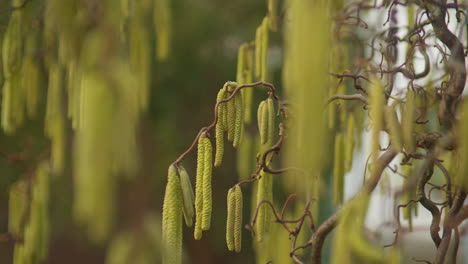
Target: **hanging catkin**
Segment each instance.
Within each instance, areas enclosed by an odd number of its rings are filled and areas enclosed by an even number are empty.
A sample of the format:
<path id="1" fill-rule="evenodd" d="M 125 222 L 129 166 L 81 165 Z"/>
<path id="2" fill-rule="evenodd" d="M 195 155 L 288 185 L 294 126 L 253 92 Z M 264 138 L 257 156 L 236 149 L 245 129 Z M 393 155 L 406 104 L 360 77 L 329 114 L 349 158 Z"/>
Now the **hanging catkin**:
<path id="1" fill-rule="evenodd" d="M 210 229 L 211 224 L 212 202 L 212 148 L 211 141 L 206 137 L 202 138 L 204 147 L 204 162 L 203 169 L 204 167 L 203 178 L 203 201 L 202 220 L 201 229 L 205 231 Z"/>
<path id="2" fill-rule="evenodd" d="M 242 191 L 239 185 L 236 185 L 234 191 L 234 196 L 235 204 L 234 211 L 235 209 L 234 216 L 234 224 L 233 228 L 234 236 L 234 248 L 235 252 L 239 253 L 241 251 L 242 233 L 242 218 L 243 202 Z"/>
<path id="3" fill-rule="evenodd" d="M 180 182 L 177 176 L 176 168 L 171 164 L 168 171 L 168 180 L 165 192 L 163 208 L 162 237 L 163 249 L 162 264 L 177 264 L 181 263 L 182 253 L 182 198 Z"/>
<path id="4" fill-rule="evenodd" d="M 402 120 L 403 140 L 404 146 L 407 153 L 411 153 L 415 151 L 415 147 L 413 135 L 414 126 L 415 118 L 415 97 L 414 93 L 412 89 L 408 89 L 406 97 L 406 101 L 402 113 Z"/>
<path id="5" fill-rule="evenodd" d="M 385 105 L 384 90 L 380 79 L 373 79 L 371 88 L 369 93 L 370 105 L 370 115 L 372 127 L 372 131 L 371 140 L 372 140 L 371 147 L 371 161 L 375 161 L 377 159 L 380 149 L 380 132 L 383 128 L 384 120 L 384 107 Z"/>
<path id="6" fill-rule="evenodd" d="M 224 129 L 225 124 L 224 123 L 225 119 L 224 116 L 226 113 L 226 103 L 222 103 L 218 105 L 217 121 L 215 129 L 216 147 L 216 149 L 214 167 L 220 167 L 221 165 L 224 153 L 224 133 L 225 127 Z M 221 100 L 225 99 L 226 95 L 226 91 L 223 87 L 218 93 L 217 98 L 217 102 L 221 101 Z"/>
<path id="7" fill-rule="evenodd" d="M 235 208 L 236 204 L 234 192 L 234 187 L 230 189 L 229 190 L 227 196 L 227 210 L 226 231 L 226 243 L 229 251 L 233 251 L 234 249 L 234 230 L 235 212 L 236 214 Z"/>
<path id="8" fill-rule="evenodd" d="M 401 126 L 398 120 L 396 111 L 396 107 L 398 103 L 399 102 L 395 101 L 390 105 L 391 106 L 386 108 L 386 113 L 385 113 L 388 129 L 389 129 L 391 144 L 392 147 L 395 151 L 400 152 L 402 151 L 402 135 Z"/>
<path id="9" fill-rule="evenodd" d="M 235 127 L 234 134 L 233 145 L 236 149 L 238 147 L 242 139 L 242 137 L 244 126 L 244 121 L 243 123 L 244 117 L 244 110 L 242 94 L 238 91 L 233 99 L 234 99 L 235 111 Z"/>
<path id="10" fill-rule="evenodd" d="M 227 137 L 230 142 L 234 141 L 236 125 L 236 112 L 235 97 L 232 97 L 227 103 Z M 229 85 L 228 84 L 227 88 L 229 92 L 228 95 L 231 96 L 232 94 L 233 88 Z"/>
<path id="11" fill-rule="evenodd" d="M 206 138 L 205 132 L 203 132 L 198 140 L 197 161 L 197 165 L 195 195 L 195 215 L 196 221 L 195 219 L 194 238 L 197 240 L 201 239 L 202 235 L 202 214 L 204 201 L 203 200 L 203 184 L 205 168 L 204 169 L 205 163 L 205 151 L 204 138 Z"/>
<path id="12" fill-rule="evenodd" d="M 187 226 L 190 227 L 193 225 L 194 209 L 194 195 L 192 185 L 189 176 L 187 172 L 183 166 L 180 166 L 178 170 L 180 181 L 182 193 L 183 207 L 184 218 Z"/>
<path id="13" fill-rule="evenodd" d="M 257 115 L 257 119 L 259 131 L 260 138 L 261 140 L 261 144 L 265 144 L 267 142 L 268 124 L 268 117 L 267 102 L 265 101 L 261 101 L 258 108 Z"/>
<path id="14" fill-rule="evenodd" d="M 267 123 L 266 140 L 266 144 L 271 145 L 273 142 L 274 137 L 275 133 L 275 115 L 274 102 L 273 100 L 270 96 L 266 101 L 266 105 Z"/>

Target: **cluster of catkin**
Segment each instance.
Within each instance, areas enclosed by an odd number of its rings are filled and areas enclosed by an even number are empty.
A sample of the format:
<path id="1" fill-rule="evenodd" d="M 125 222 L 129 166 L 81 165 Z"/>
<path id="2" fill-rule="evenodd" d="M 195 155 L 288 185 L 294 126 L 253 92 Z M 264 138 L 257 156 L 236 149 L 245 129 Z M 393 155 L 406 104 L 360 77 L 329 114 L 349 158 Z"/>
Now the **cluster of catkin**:
<path id="1" fill-rule="evenodd" d="M 230 189 L 229 189 L 227 197 L 227 212 L 226 235 L 226 242 L 228 250 L 238 252 L 238 254 L 241 250 L 242 234 L 242 220 L 243 200 L 241 187 L 238 185 L 236 185 Z"/>
<path id="2" fill-rule="evenodd" d="M 32 187 L 31 199 L 28 194 L 27 182 L 22 180 L 17 182 L 10 188 L 9 201 L 8 231 L 16 238 L 22 238 L 24 242 L 15 244 L 13 258 L 13 263 L 41 263 L 46 259 L 49 246 L 49 186 L 50 178 L 48 165 L 41 164 L 36 171 Z"/>
<path id="3" fill-rule="evenodd" d="M 226 82 L 222 89 L 218 93 L 217 98 L 218 106 L 217 110 L 216 137 L 216 149 L 214 167 L 220 167 L 221 165 L 224 153 L 224 134 L 227 133 L 227 139 L 232 142 L 234 147 L 237 148 L 241 142 L 244 128 L 244 105 L 242 95 L 240 92 L 235 90 L 237 83 L 233 82 Z M 225 100 L 230 99 L 226 102 L 224 101 L 220 103 L 221 100 Z"/>

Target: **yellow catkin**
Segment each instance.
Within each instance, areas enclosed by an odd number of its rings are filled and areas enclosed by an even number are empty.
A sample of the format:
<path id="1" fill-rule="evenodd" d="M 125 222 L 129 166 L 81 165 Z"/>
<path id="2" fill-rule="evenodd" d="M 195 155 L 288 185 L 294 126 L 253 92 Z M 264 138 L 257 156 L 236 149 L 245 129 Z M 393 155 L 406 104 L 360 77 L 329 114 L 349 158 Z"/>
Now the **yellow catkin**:
<path id="1" fill-rule="evenodd" d="M 204 167 L 203 178 L 203 201 L 202 220 L 201 229 L 205 231 L 210 229 L 211 224 L 212 204 L 212 148 L 211 141 L 206 137 L 203 138 L 204 152 L 204 162 L 203 169 Z"/>
<path id="2" fill-rule="evenodd" d="M 403 137 L 403 141 L 405 149 L 409 154 L 415 151 L 415 145 L 413 135 L 415 116 L 415 97 L 414 92 L 409 88 L 406 97 L 406 102 L 404 108 L 402 112 L 402 121 Z"/>
<path id="3" fill-rule="evenodd" d="M 277 14 L 278 4 L 277 0 L 268 0 L 268 11 L 269 23 L 269 27 L 271 31 L 276 32 L 278 27 L 277 24 Z"/>
<path id="4" fill-rule="evenodd" d="M 217 123 L 215 128 L 216 148 L 214 167 L 220 167 L 221 165 L 224 153 L 224 125 L 225 127 L 224 121 L 224 117 L 226 110 L 226 103 L 222 103 L 218 105 L 218 118 Z M 224 88 L 219 91 L 217 98 L 217 103 L 221 100 L 225 99 L 226 91 Z"/>
<path id="5" fill-rule="evenodd" d="M 22 30 L 23 18 L 24 15 L 21 9 L 16 9 L 12 11 L 5 34 L 3 40 L 2 53 L 3 65 L 4 77 L 9 80 L 12 76 L 20 70 L 23 54 L 23 34 Z"/>
<path id="6" fill-rule="evenodd" d="M 372 85 L 369 93 L 370 103 L 370 115 L 372 127 L 371 134 L 371 162 L 377 159 L 380 149 L 380 131 L 382 130 L 384 121 L 384 110 L 385 102 L 383 85 L 379 79 L 373 79 L 373 85 Z"/>
<path id="7" fill-rule="evenodd" d="M 234 248 L 235 252 L 239 253 L 241 251 L 242 233 L 242 222 L 243 200 L 241 188 L 241 187 L 237 185 L 233 188 L 235 188 L 234 193 L 235 206 L 234 225 L 233 229 L 234 235 Z"/>
<path id="8" fill-rule="evenodd" d="M 354 136 L 355 121 L 354 114 L 350 114 L 347 123 L 346 139 L 345 144 L 345 171 L 343 172 L 347 172 L 351 170 L 353 158 L 354 144 L 355 143 Z"/>
<path id="9" fill-rule="evenodd" d="M 234 188 L 229 189 L 227 197 L 227 210 L 226 231 L 226 243 L 229 251 L 233 251 L 234 249 L 234 231 L 235 209 L 236 203 L 235 199 L 234 190 L 235 186 Z"/>
<path id="10" fill-rule="evenodd" d="M 194 194 L 191 182 L 188 174 L 184 167 L 180 166 L 178 170 L 180 181 L 182 193 L 183 207 L 184 218 L 187 226 L 190 227 L 193 225 L 194 209 Z"/>
<path id="11" fill-rule="evenodd" d="M 395 109 L 397 103 L 396 101 L 391 104 L 391 106 L 386 109 L 386 116 L 387 124 L 390 134 L 391 145 L 394 150 L 398 152 L 402 152 L 402 135 L 401 126 L 398 120 L 398 118 Z"/>
<path id="12" fill-rule="evenodd" d="M 268 121 L 267 120 L 266 144 L 272 144 L 273 142 L 276 127 L 275 126 L 275 113 L 274 102 L 272 98 L 271 97 L 267 99 L 266 104 L 267 119 Z"/>
<path id="13" fill-rule="evenodd" d="M 334 183 L 333 182 L 334 190 L 334 204 L 340 204 L 343 202 L 344 182 L 344 168 L 343 159 L 344 155 L 343 150 L 343 135 L 340 133 L 338 133 L 335 138 L 334 155 L 334 166 L 333 171 L 334 179 L 333 177 Z"/>
<path id="14" fill-rule="evenodd" d="M 262 101 L 259 106 L 258 111 L 258 125 L 260 134 L 261 144 L 267 144 L 269 138 L 268 134 L 269 120 L 269 114 L 267 101 Z"/>
<path id="15" fill-rule="evenodd" d="M 243 128 L 244 122 L 243 123 L 244 117 L 244 112 L 243 99 L 241 93 L 237 92 L 234 98 L 235 112 L 235 127 L 234 134 L 233 145 L 236 149 L 238 147 L 242 139 L 242 134 L 244 127 Z"/>
<path id="16" fill-rule="evenodd" d="M 235 132 L 236 114 L 235 99 L 234 97 L 232 98 L 227 103 L 227 137 L 230 142 L 231 142 L 234 140 Z M 231 94 L 232 93 L 229 93 L 229 97 Z"/>
<path id="17" fill-rule="evenodd" d="M 168 181 L 166 187 L 163 206 L 162 239 L 163 247 L 162 254 L 163 252 L 162 261 L 163 264 L 177 264 L 181 263 L 182 253 L 182 209 L 181 188 L 179 179 L 177 176 L 176 168 L 171 164 L 168 171 Z"/>
<path id="18" fill-rule="evenodd" d="M 202 235 L 202 219 L 203 203 L 204 205 L 203 198 L 203 184 L 204 176 L 205 168 L 204 170 L 205 162 L 205 151 L 204 138 L 206 138 L 205 133 L 202 133 L 198 141 L 197 160 L 197 165 L 195 195 L 195 213 L 196 221 L 195 219 L 194 238 L 197 240 L 201 239 Z"/>
<path id="19" fill-rule="evenodd" d="M 260 80 L 265 81 L 267 80 L 267 62 L 268 46 L 269 40 L 268 17 L 264 17 L 261 27 L 262 29 L 262 39 L 261 46 L 262 44 L 261 51 L 261 73 Z"/>

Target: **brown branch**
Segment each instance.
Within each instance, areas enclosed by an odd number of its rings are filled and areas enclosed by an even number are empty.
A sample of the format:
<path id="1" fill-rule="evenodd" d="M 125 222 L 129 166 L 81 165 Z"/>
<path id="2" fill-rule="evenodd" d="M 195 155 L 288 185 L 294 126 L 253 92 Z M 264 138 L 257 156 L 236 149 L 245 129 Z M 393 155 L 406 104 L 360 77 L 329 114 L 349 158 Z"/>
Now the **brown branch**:
<path id="1" fill-rule="evenodd" d="M 335 100 L 341 99 L 342 100 L 359 100 L 363 102 L 364 104 L 368 104 L 367 99 L 364 95 L 360 94 L 354 94 L 350 95 L 342 94 L 337 94 L 332 96 L 328 99 L 328 103 L 330 103 L 334 101 Z"/>

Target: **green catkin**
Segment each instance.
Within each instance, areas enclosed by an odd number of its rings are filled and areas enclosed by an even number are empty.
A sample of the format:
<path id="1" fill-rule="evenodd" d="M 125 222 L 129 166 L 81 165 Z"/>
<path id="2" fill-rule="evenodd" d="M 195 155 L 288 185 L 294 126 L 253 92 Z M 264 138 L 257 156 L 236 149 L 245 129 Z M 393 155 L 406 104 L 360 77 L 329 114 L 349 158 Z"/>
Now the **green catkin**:
<path id="1" fill-rule="evenodd" d="M 235 97 L 233 97 L 226 103 L 227 105 L 227 137 L 230 142 L 233 142 L 235 135 L 236 112 L 235 99 Z M 232 93 L 228 93 L 229 95 L 230 97 Z"/>
<path id="2" fill-rule="evenodd" d="M 224 129 L 225 131 L 224 117 L 226 110 L 226 103 L 222 103 L 218 105 L 218 117 L 215 129 L 216 147 L 216 149 L 214 167 L 220 167 L 221 165 L 224 153 Z M 218 103 L 221 100 L 225 99 L 226 91 L 223 87 L 218 93 L 217 100 Z"/>
<path id="3" fill-rule="evenodd" d="M 344 157 L 345 163 L 345 168 L 344 172 L 347 172 L 351 170 L 353 158 L 354 144 L 355 143 L 354 136 L 355 121 L 354 114 L 351 113 L 347 121 L 346 141 L 345 142 L 345 159 Z"/>
<path id="4" fill-rule="evenodd" d="M 165 192 L 163 208 L 162 236 L 163 248 L 162 253 L 163 251 L 162 262 L 164 264 L 177 264 L 181 263 L 182 253 L 182 200 L 181 188 L 179 179 L 177 176 L 176 168 L 171 164 L 168 171 L 168 180 Z"/>
<path id="5" fill-rule="evenodd" d="M 394 150 L 398 152 L 402 152 L 402 142 L 401 127 L 399 122 L 397 116 L 395 109 L 397 104 L 399 104 L 395 100 L 386 110 L 386 118 L 390 135 L 391 145 Z"/>
<path id="6" fill-rule="evenodd" d="M 238 92 L 237 92 L 234 98 L 235 112 L 235 126 L 233 144 L 234 148 L 237 148 L 241 142 L 244 126 L 243 128 L 244 122 L 243 123 L 244 117 L 244 110 L 242 94 Z"/>
<path id="7" fill-rule="evenodd" d="M 277 24 L 277 9 L 278 4 L 277 0 L 268 0 L 268 13 L 269 23 L 269 27 L 271 31 L 276 32 L 278 27 Z"/>
<path id="8" fill-rule="evenodd" d="M 381 82 L 378 78 L 373 80 L 374 86 L 373 84 L 371 88 L 369 93 L 370 101 L 370 115 L 372 127 L 371 135 L 372 139 L 371 148 L 371 163 L 377 159 L 380 149 L 380 131 L 382 130 L 384 121 L 384 107 L 385 105 L 384 90 Z"/>
<path id="9" fill-rule="evenodd" d="M 275 133 L 275 113 L 274 102 L 272 98 L 271 97 L 266 100 L 266 110 L 268 118 L 267 126 L 266 139 L 266 144 L 272 144 L 273 142 L 274 137 Z"/>
<path id="10" fill-rule="evenodd" d="M 234 211 L 235 209 L 234 218 L 234 225 L 233 229 L 234 237 L 234 248 L 235 252 L 239 253 L 241 251 L 242 233 L 242 222 L 243 200 L 241 187 L 238 185 L 235 186 L 234 195 L 235 204 Z"/>
<path id="11" fill-rule="evenodd" d="M 195 219 L 194 237 L 196 240 L 200 240 L 202 236 L 202 214 L 204 202 L 203 193 L 203 186 L 205 167 L 204 169 L 205 163 L 205 143 L 204 138 L 206 138 L 205 132 L 203 132 L 198 140 L 197 161 L 197 165 L 195 195 L 195 215 L 196 221 Z"/>
<path id="12" fill-rule="evenodd" d="M 182 193 L 183 207 L 184 218 L 187 226 L 191 228 L 193 224 L 194 210 L 194 194 L 191 182 L 188 174 L 184 167 L 180 166 L 178 170 L 180 181 Z"/>
<path id="13" fill-rule="evenodd" d="M 203 188 L 203 200 L 202 221 L 201 228 L 205 231 L 209 230 L 211 225 L 212 203 L 212 162 L 212 147 L 210 139 L 206 137 L 203 138 L 204 144 L 204 157 Z"/>
<path id="14" fill-rule="evenodd" d="M 340 133 L 338 133 L 335 138 L 334 155 L 334 164 L 333 173 L 334 177 L 333 182 L 334 190 L 333 194 L 334 194 L 334 205 L 340 204 L 343 202 L 344 182 L 344 176 L 343 143 L 343 135 Z"/>
<path id="15" fill-rule="evenodd" d="M 267 80 L 267 56 L 268 50 L 269 36 L 268 23 L 269 25 L 268 18 L 269 17 L 265 17 L 263 20 L 261 27 L 262 29 L 262 39 L 261 43 L 262 47 L 261 48 L 261 73 L 260 80 L 265 81 Z"/>
<path id="16" fill-rule="evenodd" d="M 234 187 L 230 189 L 229 189 L 227 197 L 227 210 L 226 231 L 226 243 L 229 251 L 233 251 L 234 249 L 234 232 L 235 210 L 236 202 L 234 193 L 234 189 L 236 187 Z"/>
<path id="17" fill-rule="evenodd" d="M 404 107 L 404 111 L 402 111 L 402 120 L 403 140 L 404 146 L 407 153 L 411 153 L 415 151 L 415 147 L 413 135 L 415 115 L 415 97 L 414 92 L 409 88 L 406 97 L 406 102 Z"/>
<path id="18" fill-rule="evenodd" d="M 261 101 L 258 107 L 257 114 L 257 120 L 259 132 L 260 139 L 261 143 L 263 143 L 265 139 L 264 138 L 266 137 L 265 133 L 266 124 L 264 121 L 264 109 L 266 105 L 266 103 L 265 101 Z"/>

